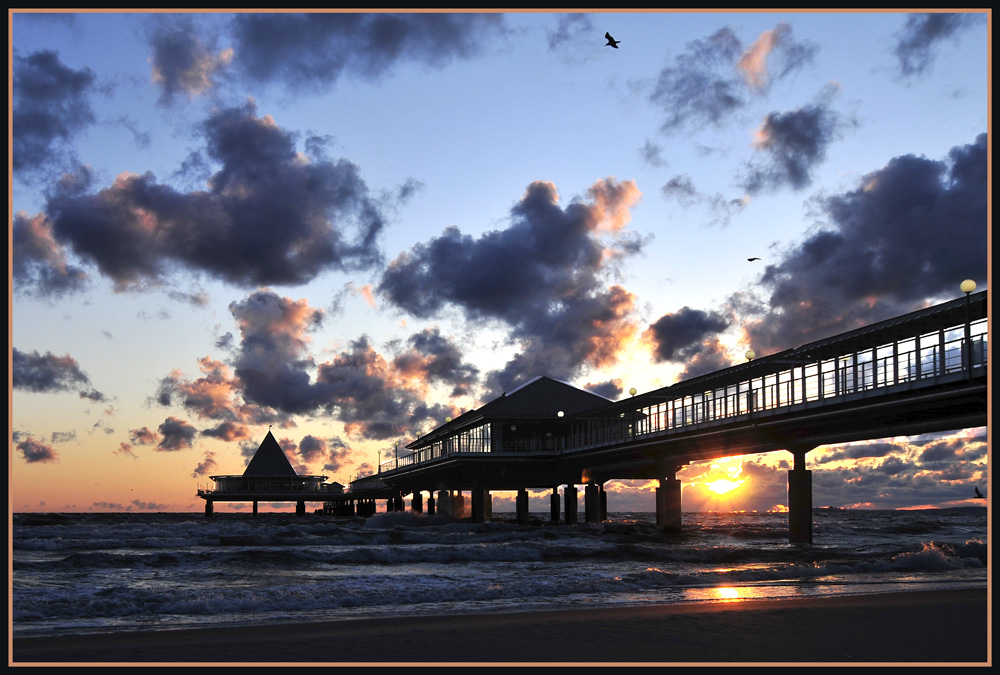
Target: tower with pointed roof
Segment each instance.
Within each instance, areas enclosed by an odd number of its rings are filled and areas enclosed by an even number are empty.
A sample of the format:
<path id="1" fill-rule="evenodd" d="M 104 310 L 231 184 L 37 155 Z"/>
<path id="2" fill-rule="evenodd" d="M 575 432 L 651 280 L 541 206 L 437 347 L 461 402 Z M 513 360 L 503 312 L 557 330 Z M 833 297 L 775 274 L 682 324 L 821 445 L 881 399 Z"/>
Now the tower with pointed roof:
<path id="1" fill-rule="evenodd" d="M 198 496 L 206 500 L 206 515 L 212 515 L 214 501 L 253 501 L 253 514 L 257 514 L 259 501 L 284 502 L 295 501 L 297 514 L 305 514 L 305 501 L 325 501 L 329 496 L 330 489 L 340 484 L 326 484 L 327 475 L 298 475 L 269 428 L 266 435 L 241 475 L 219 475 L 210 477 L 216 487 L 211 490 L 198 489 Z"/>

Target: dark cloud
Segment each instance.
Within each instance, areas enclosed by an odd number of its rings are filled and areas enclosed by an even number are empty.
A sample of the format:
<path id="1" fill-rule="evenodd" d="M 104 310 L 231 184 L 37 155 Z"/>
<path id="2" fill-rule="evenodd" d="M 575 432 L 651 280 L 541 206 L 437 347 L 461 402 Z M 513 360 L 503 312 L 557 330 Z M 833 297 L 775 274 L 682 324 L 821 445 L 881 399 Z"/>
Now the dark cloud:
<path id="1" fill-rule="evenodd" d="M 57 453 L 54 448 L 35 439 L 30 436 L 16 443 L 16 448 L 22 455 L 25 461 L 29 463 L 37 463 L 58 462 L 59 458 Z"/>
<path id="2" fill-rule="evenodd" d="M 85 271 L 69 263 L 66 250 L 53 236 L 51 220 L 42 214 L 31 217 L 22 212 L 14 215 L 12 226 L 12 276 L 14 291 L 19 294 L 59 297 L 64 294 L 81 290 L 85 287 L 88 277 Z"/>
<path id="3" fill-rule="evenodd" d="M 721 314 L 684 307 L 677 312 L 664 315 L 649 327 L 645 335 L 653 346 L 653 356 L 655 362 L 683 362 L 694 358 L 703 352 L 716 342 L 717 336 L 730 325 L 730 321 Z"/>
<path id="4" fill-rule="evenodd" d="M 379 203 L 370 196 L 356 166 L 346 160 L 313 162 L 296 152 L 293 135 L 279 128 L 269 116 L 258 117 L 253 102 L 216 112 L 202 125 L 208 155 L 222 166 L 211 178 L 209 190 L 183 193 L 157 181 L 153 175 L 119 175 L 112 186 L 91 195 L 87 176 L 81 175 L 51 195 L 47 207 L 54 238 L 81 258 L 92 262 L 120 287 L 160 282 L 177 266 L 204 273 L 236 285 L 293 284 L 305 283 L 327 269 L 358 269 L 374 265 L 381 259 L 376 240 L 385 225 Z M 353 231 L 356 235 L 352 241 L 346 236 Z"/>
<path id="5" fill-rule="evenodd" d="M 220 439 L 229 442 L 245 439 L 250 437 L 250 430 L 244 425 L 229 421 L 225 421 L 213 428 L 203 429 L 201 435 Z"/>
<path id="6" fill-rule="evenodd" d="M 827 149 L 838 136 L 840 131 L 848 122 L 832 108 L 828 96 L 822 102 L 785 113 L 773 112 L 767 115 L 759 130 L 756 145 L 760 154 L 748 167 L 748 174 L 742 186 L 750 195 L 787 186 L 797 190 L 808 186 L 812 181 L 812 170 L 825 159 Z"/>
<path id="7" fill-rule="evenodd" d="M 36 351 L 28 353 L 12 348 L 11 356 L 12 362 L 12 384 L 14 388 L 35 392 L 46 392 L 67 391 L 91 384 L 89 378 L 80 367 L 77 361 L 68 355 L 59 357 L 47 351 L 44 355 Z M 84 390 L 80 395 L 97 400 L 103 400 L 103 396 L 91 390 Z"/>
<path id="8" fill-rule="evenodd" d="M 373 13 L 258 14 L 237 14 L 233 21 L 234 65 L 249 79 L 262 83 L 279 82 L 290 89 L 316 90 L 332 85 L 343 75 L 375 80 L 389 74 L 401 64 L 411 62 L 437 68 L 455 61 L 475 56 L 489 40 L 506 32 L 503 14 L 441 13 L 423 13 L 403 14 Z"/>
<path id="9" fill-rule="evenodd" d="M 56 51 L 36 51 L 25 57 L 14 56 L 12 68 L 12 169 L 21 177 L 46 167 L 61 164 L 70 158 L 69 142 L 96 120 L 89 100 L 97 76 L 88 68 L 75 70 L 63 64 Z"/>
<path id="10" fill-rule="evenodd" d="M 160 441 L 157 447 L 158 451 L 176 451 L 192 447 L 192 442 L 198 431 L 187 422 L 176 417 L 170 416 L 157 428 L 160 435 Z"/>
<path id="11" fill-rule="evenodd" d="M 904 28 L 897 35 L 893 52 L 897 58 L 900 74 L 904 77 L 920 76 L 930 68 L 941 46 L 948 41 L 957 42 L 965 29 L 984 22 L 985 14 L 928 13 L 908 15 Z"/>
<path id="12" fill-rule="evenodd" d="M 331 361 L 319 365 L 315 390 L 322 396 L 322 405 L 342 421 L 350 436 L 381 440 L 397 437 L 416 430 L 426 423 L 436 426 L 444 422 L 445 417 L 452 415 L 454 410 L 440 404 L 429 405 L 425 402 L 424 389 L 402 379 L 389 362 L 372 347 L 366 336 L 350 343 L 350 350 L 342 352 Z"/>
<path id="13" fill-rule="evenodd" d="M 621 230 L 629 218 L 628 209 L 639 199 L 639 193 L 632 181 L 608 179 L 595 183 L 588 192 L 588 201 L 576 200 L 562 209 L 554 185 L 544 182 L 531 183 L 522 199 L 512 208 L 509 228 L 488 232 L 477 238 L 462 234 L 456 227 L 447 228 L 443 234 L 406 252 L 392 262 L 377 286 L 378 292 L 396 306 L 419 318 L 430 318 L 447 306 L 458 307 L 472 321 L 500 321 L 511 327 L 510 338 L 520 343 L 521 351 L 503 370 L 488 376 L 488 386 L 496 395 L 539 373 L 569 381 L 584 364 L 595 366 L 609 364 L 634 328 L 629 319 L 634 298 L 626 289 L 606 283 L 618 260 L 641 250 L 642 243 Z M 516 273 L 510 265 L 516 260 Z"/>
<path id="14" fill-rule="evenodd" d="M 428 328 L 421 332 L 411 335 L 408 341 L 411 349 L 393 358 L 393 366 L 405 377 L 422 379 L 430 383 L 442 383 L 452 387 L 451 397 L 471 394 L 474 386 L 477 382 L 479 370 L 475 366 L 464 361 L 462 353 L 457 345 L 440 334 L 437 328 Z"/>
<path id="15" fill-rule="evenodd" d="M 284 414 L 314 414 L 322 411 L 338 417 L 345 425 L 349 434 L 372 439 L 384 439 L 398 436 L 413 430 L 426 422 L 437 424 L 454 411 L 446 406 L 425 404 L 429 385 L 446 384 L 454 394 L 466 392 L 475 380 L 476 369 L 461 360 L 458 348 L 434 330 L 426 330 L 411 337 L 407 342 L 409 349 L 393 357 L 379 354 L 364 335 L 330 361 L 317 364 L 308 352 L 309 333 L 323 323 L 324 312 L 312 308 L 303 300 L 296 302 L 263 289 L 229 306 L 241 331 L 241 343 L 234 358 L 235 378 L 225 378 L 239 388 L 239 394 L 250 405 L 263 406 Z"/>
<path id="16" fill-rule="evenodd" d="M 161 89 L 160 102 L 165 105 L 172 103 L 175 96 L 182 94 L 190 99 L 211 89 L 214 85 L 214 77 L 217 71 L 227 65 L 231 56 L 231 50 L 217 52 L 213 41 L 204 39 L 196 30 L 191 16 L 160 16 L 150 34 L 152 79 Z"/>
<path id="17" fill-rule="evenodd" d="M 617 400 L 622 394 L 624 390 L 621 379 L 612 379 L 607 381 L 598 383 L 587 383 L 582 388 L 610 400 Z"/>
<path id="18" fill-rule="evenodd" d="M 687 127 L 720 126 L 745 107 L 756 93 L 767 91 L 772 82 L 782 79 L 812 61 L 817 48 L 811 44 L 793 40 L 790 26 L 782 23 L 758 37 L 754 43 L 745 48 L 731 28 L 723 28 L 707 38 L 692 41 L 686 45 L 686 51 L 678 56 L 673 64 L 659 72 L 650 100 L 667 116 L 661 128 L 666 134 Z"/>
<path id="19" fill-rule="evenodd" d="M 818 200 L 830 223 L 787 251 L 779 262 L 768 266 L 761 277 L 761 288 L 771 294 L 764 304 L 738 293 L 730 298 L 730 311 L 745 318 L 748 337 L 755 350 L 762 354 L 795 346 L 910 311 L 933 299 L 956 297 L 961 280 L 969 278 L 985 283 L 987 270 L 988 192 L 986 134 L 982 134 L 971 144 L 951 149 L 948 163 L 909 155 L 894 158 L 883 168 L 864 177 L 857 189 Z"/>
<path id="20" fill-rule="evenodd" d="M 214 453 L 210 451 L 206 451 L 204 460 L 196 466 L 192 473 L 192 478 L 196 478 L 204 476 L 208 476 L 217 469 L 217 464 L 214 458 Z"/>

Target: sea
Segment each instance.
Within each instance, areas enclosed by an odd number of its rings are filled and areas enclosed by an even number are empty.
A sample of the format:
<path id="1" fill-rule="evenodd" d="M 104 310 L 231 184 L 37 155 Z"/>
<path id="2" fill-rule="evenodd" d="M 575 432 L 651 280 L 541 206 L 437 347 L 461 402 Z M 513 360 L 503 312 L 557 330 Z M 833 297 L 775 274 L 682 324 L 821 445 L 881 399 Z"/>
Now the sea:
<path id="1" fill-rule="evenodd" d="M 290 623 L 445 614 L 780 599 L 870 593 L 987 587 L 987 508 L 896 511 L 815 509 L 812 544 L 789 544 L 786 513 L 683 513 L 681 533 L 670 534 L 657 527 L 653 513 L 613 513 L 602 523 L 549 523 L 546 513 L 519 525 L 510 514 L 496 514 L 484 524 L 405 512 L 382 513 L 366 518 L 319 515 L 195 513 L 22 513 L 12 515 L 12 632 L 14 637 Z"/>

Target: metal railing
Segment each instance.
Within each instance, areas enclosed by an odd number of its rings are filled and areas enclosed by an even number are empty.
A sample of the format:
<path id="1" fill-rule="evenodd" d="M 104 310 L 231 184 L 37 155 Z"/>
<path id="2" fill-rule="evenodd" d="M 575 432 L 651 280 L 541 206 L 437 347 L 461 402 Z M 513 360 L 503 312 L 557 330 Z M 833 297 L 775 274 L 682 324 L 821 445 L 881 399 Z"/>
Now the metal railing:
<path id="1" fill-rule="evenodd" d="M 445 442 L 384 462 L 379 471 L 386 473 L 454 456 L 484 453 L 516 454 L 535 453 L 564 454 L 707 426 L 724 424 L 744 418 L 763 417 L 855 399 L 885 395 L 904 390 L 934 385 L 939 379 L 965 373 L 969 376 L 982 373 L 988 366 L 987 318 L 970 323 L 970 342 L 966 345 L 964 324 L 904 338 L 890 343 L 821 360 L 793 365 L 787 369 L 692 395 L 681 395 L 623 413 L 616 417 L 573 421 L 569 433 L 542 438 L 486 439 L 484 444 L 466 444 L 456 449 Z M 971 373 L 967 363 L 971 347 Z"/>

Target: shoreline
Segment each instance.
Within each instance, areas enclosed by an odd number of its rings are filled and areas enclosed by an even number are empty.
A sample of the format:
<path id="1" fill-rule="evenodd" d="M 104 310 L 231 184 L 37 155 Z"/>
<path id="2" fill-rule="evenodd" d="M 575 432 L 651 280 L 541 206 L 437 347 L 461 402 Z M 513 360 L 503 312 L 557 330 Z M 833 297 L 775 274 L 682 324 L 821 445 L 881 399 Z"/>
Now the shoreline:
<path id="1" fill-rule="evenodd" d="M 520 664 L 595 663 L 924 663 L 988 664 L 991 657 L 989 591 L 985 589 L 914 591 L 811 598 L 566 609 L 519 612 L 335 620 L 326 622 L 17 638 L 9 637 L 9 665 L 109 663 L 205 664 L 250 663 L 341 664 L 358 665 L 488 663 Z"/>

